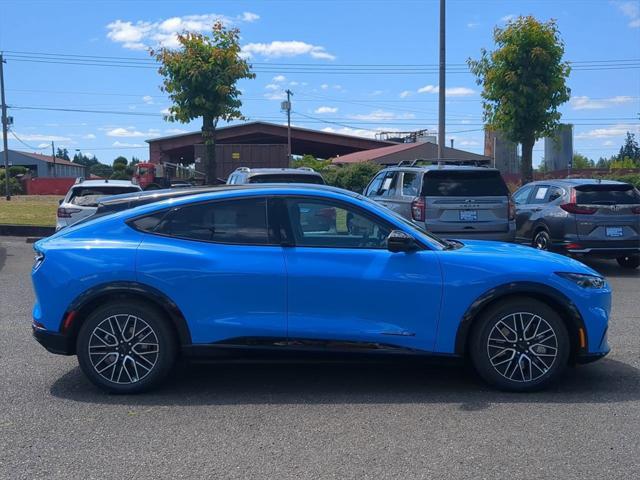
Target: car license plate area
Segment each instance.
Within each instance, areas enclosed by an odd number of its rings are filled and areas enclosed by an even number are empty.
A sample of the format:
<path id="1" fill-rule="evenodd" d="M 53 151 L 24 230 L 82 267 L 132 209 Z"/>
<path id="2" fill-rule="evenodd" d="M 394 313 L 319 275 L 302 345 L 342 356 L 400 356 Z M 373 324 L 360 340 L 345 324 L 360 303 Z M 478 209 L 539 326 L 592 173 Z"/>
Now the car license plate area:
<path id="1" fill-rule="evenodd" d="M 622 237 L 623 235 L 623 227 L 619 226 L 613 226 L 611 227 L 606 227 L 605 229 L 605 233 L 607 237 Z"/>
<path id="2" fill-rule="evenodd" d="M 478 215 L 477 210 L 460 210 L 459 213 L 459 217 L 460 221 L 477 221 L 478 219 Z"/>

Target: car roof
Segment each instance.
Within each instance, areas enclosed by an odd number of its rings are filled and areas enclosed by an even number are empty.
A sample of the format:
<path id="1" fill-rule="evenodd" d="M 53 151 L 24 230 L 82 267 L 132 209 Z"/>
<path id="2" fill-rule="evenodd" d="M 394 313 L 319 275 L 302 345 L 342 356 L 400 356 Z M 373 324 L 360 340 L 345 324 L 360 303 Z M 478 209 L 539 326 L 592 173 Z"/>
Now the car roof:
<path id="1" fill-rule="evenodd" d="M 129 186 L 138 187 L 129 180 L 115 180 L 103 179 L 101 180 L 84 180 L 80 182 L 73 185 L 74 188 L 79 187 L 108 186 L 121 187 L 125 187 Z"/>
<path id="2" fill-rule="evenodd" d="M 311 169 L 299 168 L 254 168 L 256 169 L 238 170 L 242 173 L 246 173 L 250 176 L 258 175 L 263 174 L 278 174 L 283 173 L 295 175 L 306 175 L 321 176 L 321 174 Z"/>
<path id="3" fill-rule="evenodd" d="M 596 185 L 600 184 L 605 185 L 624 185 L 628 183 L 612 180 L 603 179 L 581 178 L 567 178 L 565 179 L 557 179 L 539 180 L 531 183 L 528 185 L 553 184 L 558 184 L 566 186 L 592 185 Z"/>
<path id="4" fill-rule="evenodd" d="M 399 165 L 386 167 L 384 170 L 395 170 L 418 171 L 424 172 L 431 171 L 438 171 L 442 170 L 453 171 L 499 171 L 498 169 L 490 167 L 462 165 L 423 165 L 419 166 Z"/>

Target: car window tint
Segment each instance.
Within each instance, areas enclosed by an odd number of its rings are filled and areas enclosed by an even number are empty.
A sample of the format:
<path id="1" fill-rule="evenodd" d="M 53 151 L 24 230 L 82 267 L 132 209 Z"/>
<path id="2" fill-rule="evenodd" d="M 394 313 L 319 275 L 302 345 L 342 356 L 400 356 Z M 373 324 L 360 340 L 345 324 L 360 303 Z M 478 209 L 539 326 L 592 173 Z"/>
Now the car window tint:
<path id="1" fill-rule="evenodd" d="M 576 187 L 576 202 L 579 204 L 609 205 L 620 204 L 636 204 L 640 203 L 640 195 L 631 184 L 594 184 L 592 185 L 584 185 Z"/>
<path id="2" fill-rule="evenodd" d="M 269 243 L 266 212 L 266 200 L 259 198 L 246 199 L 204 203 L 179 207 L 164 218 L 156 228 L 154 232 L 184 238 L 224 243 L 239 244 L 265 244 Z"/>
<path id="3" fill-rule="evenodd" d="M 564 192 L 561 188 L 555 187 L 551 187 L 549 193 L 548 198 L 548 202 L 552 202 L 562 197 L 564 193 Z"/>
<path id="4" fill-rule="evenodd" d="M 320 175 L 298 174 L 260 174 L 249 177 L 249 183 L 294 183 L 317 184 L 326 184 Z"/>
<path id="5" fill-rule="evenodd" d="M 165 210 L 133 220 L 130 224 L 136 229 L 148 232 L 152 232 L 158 225 L 169 211 Z"/>
<path id="6" fill-rule="evenodd" d="M 532 189 L 532 187 L 524 187 L 526 188 L 522 188 L 515 193 L 513 197 L 515 203 L 519 205 L 526 204 L 527 201 L 530 193 Z"/>
<path id="7" fill-rule="evenodd" d="M 381 173 L 376 176 L 370 184 L 365 193 L 365 196 L 376 196 L 379 189 L 386 174 L 385 173 Z"/>
<path id="8" fill-rule="evenodd" d="M 391 230 L 382 222 L 377 221 L 367 215 L 363 215 L 356 210 L 333 202 L 320 200 L 307 200 L 289 199 L 286 204 L 296 245 L 307 247 L 354 248 L 386 249 L 386 240 Z"/>
<path id="9" fill-rule="evenodd" d="M 378 196 L 391 196 L 395 195 L 396 190 L 397 186 L 398 172 L 388 172 L 384 178 L 381 186 L 378 192 Z"/>
<path id="10" fill-rule="evenodd" d="M 105 186 L 97 186 L 95 187 L 79 187 L 73 188 L 68 202 L 75 205 L 82 206 L 97 206 L 99 200 L 104 197 L 135 192 L 139 192 L 140 188 L 133 186 L 129 187 Z"/>
<path id="11" fill-rule="evenodd" d="M 416 173 L 408 172 L 404 172 L 403 176 L 402 187 L 402 195 L 407 196 L 417 196 L 419 191 L 420 183 L 420 176 Z"/>
<path id="12" fill-rule="evenodd" d="M 509 192 L 507 187 L 499 172 L 494 170 L 433 170 L 426 173 L 422 191 L 423 196 L 455 196 L 468 197 L 491 196 L 507 196 Z"/>

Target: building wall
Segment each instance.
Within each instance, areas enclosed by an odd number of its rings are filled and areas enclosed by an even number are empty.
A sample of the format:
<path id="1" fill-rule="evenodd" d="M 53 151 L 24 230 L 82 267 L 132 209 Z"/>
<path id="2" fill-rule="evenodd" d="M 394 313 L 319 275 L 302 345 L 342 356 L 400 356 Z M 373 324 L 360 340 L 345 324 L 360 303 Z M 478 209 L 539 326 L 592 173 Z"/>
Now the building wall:
<path id="1" fill-rule="evenodd" d="M 507 174 L 518 173 L 520 169 L 520 160 L 517 154 L 517 144 L 508 140 L 503 133 L 490 130 L 485 130 L 485 135 L 484 154 L 492 159 L 495 167 L 502 173 Z"/>
<path id="2" fill-rule="evenodd" d="M 86 176 L 86 168 L 80 165 L 71 165 L 55 164 L 55 175 L 54 172 L 54 166 L 52 162 L 48 162 L 13 151 L 9 151 L 9 164 L 12 166 L 24 166 L 28 168 L 33 172 L 32 176 L 45 178 L 52 177 L 73 177 L 73 178 Z"/>
<path id="3" fill-rule="evenodd" d="M 544 159 L 547 169 L 553 171 L 567 169 L 572 162 L 573 152 L 573 126 L 569 124 L 562 124 L 555 135 L 551 137 L 545 137 L 544 142 L 544 148 L 545 154 Z"/>

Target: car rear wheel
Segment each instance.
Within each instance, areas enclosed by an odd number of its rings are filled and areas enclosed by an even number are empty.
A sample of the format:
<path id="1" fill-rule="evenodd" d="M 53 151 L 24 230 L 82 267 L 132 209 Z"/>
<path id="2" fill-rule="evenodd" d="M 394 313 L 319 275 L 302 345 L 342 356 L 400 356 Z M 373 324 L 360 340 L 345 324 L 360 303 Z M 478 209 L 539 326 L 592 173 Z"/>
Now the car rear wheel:
<path id="1" fill-rule="evenodd" d="M 470 342 L 470 352 L 473 365 L 480 376 L 489 384 L 503 390 L 520 392 L 539 390 L 547 387 L 559 378 L 567 366 L 570 349 L 570 342 L 566 327 L 556 312 L 547 305 L 531 298 L 521 297 L 498 303 L 482 314 L 473 330 Z"/>
<path id="2" fill-rule="evenodd" d="M 134 301 L 121 301 L 99 307 L 90 314 L 80 329 L 77 341 L 77 354 L 80 367 L 88 378 L 97 386 L 112 393 L 137 393 L 148 390 L 158 385 L 169 373 L 175 361 L 176 353 L 176 343 L 171 330 L 163 313 L 155 307 Z"/>
<path id="3" fill-rule="evenodd" d="M 535 235 L 532 242 L 532 246 L 537 249 L 546 251 L 550 250 L 551 242 L 550 236 L 546 230 L 539 230 Z"/>
<path id="4" fill-rule="evenodd" d="M 640 266 L 640 255 L 628 255 L 624 256 L 621 256 L 616 259 L 619 265 L 624 268 L 635 269 Z"/>

